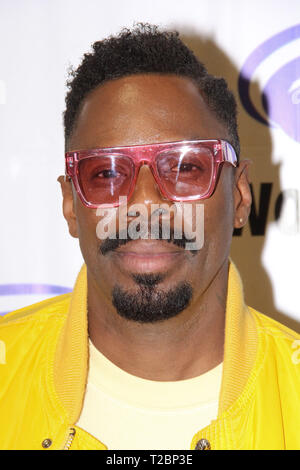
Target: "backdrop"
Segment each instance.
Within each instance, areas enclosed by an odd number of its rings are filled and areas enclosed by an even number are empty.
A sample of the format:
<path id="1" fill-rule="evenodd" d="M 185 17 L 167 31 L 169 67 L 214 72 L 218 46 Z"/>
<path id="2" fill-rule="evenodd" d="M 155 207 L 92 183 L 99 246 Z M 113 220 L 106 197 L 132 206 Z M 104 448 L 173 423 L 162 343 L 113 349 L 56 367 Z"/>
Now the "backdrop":
<path id="1" fill-rule="evenodd" d="M 212 73 L 226 77 L 237 99 L 239 108 L 239 127 L 243 157 L 253 160 L 251 172 L 254 201 L 249 222 L 245 228 L 234 236 L 232 256 L 242 275 L 248 304 L 298 330 L 300 317 L 299 298 L 300 232 L 299 224 L 300 202 L 300 0 L 254 0 L 250 1 L 226 0 L 186 0 L 182 2 L 171 0 L 111 0 L 107 2 L 100 0 L 0 0 L 0 42 L 1 46 L 0 79 L 0 134 L 1 183 L 0 188 L 1 215 L 0 250 L 1 261 L 0 284 L 0 309 L 1 313 L 71 290 L 82 261 L 78 241 L 70 237 L 61 210 L 61 195 L 57 177 L 64 172 L 64 150 L 62 121 L 68 66 L 78 66 L 84 53 L 89 51 L 92 43 L 140 20 L 179 30 L 183 38 Z"/>

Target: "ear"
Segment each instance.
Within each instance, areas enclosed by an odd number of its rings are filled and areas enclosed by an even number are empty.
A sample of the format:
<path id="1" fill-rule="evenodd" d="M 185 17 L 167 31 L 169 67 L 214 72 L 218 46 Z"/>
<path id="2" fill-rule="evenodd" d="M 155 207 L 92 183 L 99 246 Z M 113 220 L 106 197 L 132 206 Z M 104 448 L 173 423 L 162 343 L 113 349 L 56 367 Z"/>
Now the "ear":
<path id="1" fill-rule="evenodd" d="M 242 160 L 236 169 L 235 174 L 234 202 L 235 206 L 234 228 L 240 228 L 244 226 L 247 222 L 251 207 L 252 198 L 249 180 L 249 167 L 252 162 L 249 160 Z"/>
<path id="2" fill-rule="evenodd" d="M 78 238 L 77 227 L 77 221 L 76 214 L 74 208 L 74 200 L 72 188 L 72 184 L 71 180 L 67 177 L 63 176 L 59 176 L 57 180 L 60 183 L 63 197 L 63 214 L 68 224 L 69 232 L 73 238 Z"/>

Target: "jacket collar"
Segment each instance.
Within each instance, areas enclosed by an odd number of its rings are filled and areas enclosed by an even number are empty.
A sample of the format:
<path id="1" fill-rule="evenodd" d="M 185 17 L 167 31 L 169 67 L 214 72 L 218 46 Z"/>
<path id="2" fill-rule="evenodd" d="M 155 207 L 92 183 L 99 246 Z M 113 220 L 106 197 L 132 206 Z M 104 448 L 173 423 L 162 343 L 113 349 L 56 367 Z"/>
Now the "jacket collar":
<path id="1" fill-rule="evenodd" d="M 85 263 L 79 272 L 71 297 L 68 314 L 59 338 L 56 350 L 54 362 L 54 385 L 59 398 L 67 413 L 68 419 L 70 424 L 75 424 L 79 417 L 83 402 L 87 377 L 88 363 L 88 335 L 87 312 L 87 269 Z"/>
<path id="2" fill-rule="evenodd" d="M 243 291 L 242 281 L 235 265 L 230 260 L 229 269 L 226 312 L 223 374 L 221 386 L 218 415 L 219 416 L 229 408 L 240 396 L 248 380 L 256 359 L 258 344 L 258 337 L 256 324 L 249 308 L 245 305 Z"/>
<path id="3" fill-rule="evenodd" d="M 87 269 L 84 263 L 78 275 L 71 298 L 67 317 L 59 337 L 54 360 L 54 383 L 57 394 L 67 414 L 70 424 L 75 424 L 79 418 L 84 398 L 87 377 L 88 363 L 88 336 L 87 313 Z M 223 372 L 219 405 L 219 415 L 228 409 L 239 397 L 247 381 L 254 363 L 258 344 L 257 333 L 254 320 L 248 308 L 244 302 L 242 283 L 238 272 L 234 264 L 230 261 L 229 268 L 225 330 L 225 338 Z"/>

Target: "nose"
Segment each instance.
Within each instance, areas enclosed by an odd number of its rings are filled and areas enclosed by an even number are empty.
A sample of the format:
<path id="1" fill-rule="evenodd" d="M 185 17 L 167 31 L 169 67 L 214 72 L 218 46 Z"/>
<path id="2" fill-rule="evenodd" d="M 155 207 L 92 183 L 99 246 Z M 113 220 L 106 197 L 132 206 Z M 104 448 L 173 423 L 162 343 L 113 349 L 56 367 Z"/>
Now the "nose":
<path id="1" fill-rule="evenodd" d="M 129 202 L 128 203 L 129 207 L 135 204 L 141 204 L 145 206 L 147 210 L 149 218 L 153 210 L 157 210 L 157 207 L 153 209 L 153 205 L 159 205 L 163 204 L 166 205 L 171 206 L 172 202 L 165 198 L 161 192 L 153 175 L 151 170 L 148 165 L 144 164 L 140 168 L 133 194 Z"/>

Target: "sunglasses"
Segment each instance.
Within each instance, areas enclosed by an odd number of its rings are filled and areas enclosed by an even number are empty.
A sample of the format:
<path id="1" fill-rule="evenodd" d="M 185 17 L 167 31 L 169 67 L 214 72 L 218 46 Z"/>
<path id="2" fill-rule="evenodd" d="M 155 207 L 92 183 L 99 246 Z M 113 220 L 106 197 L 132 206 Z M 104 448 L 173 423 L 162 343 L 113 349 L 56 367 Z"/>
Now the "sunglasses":
<path id="1" fill-rule="evenodd" d="M 219 173 L 220 165 L 227 162 L 236 168 L 237 158 L 234 149 L 226 140 L 194 140 L 166 143 L 162 143 L 73 151 L 65 153 L 66 169 L 66 174 L 72 181 L 82 203 L 89 208 L 108 207 L 116 207 L 120 205 L 119 198 L 124 195 L 129 200 L 133 194 L 140 167 L 146 163 L 150 168 L 161 193 L 167 199 L 173 201 L 191 201 L 209 198 L 214 193 Z"/>

